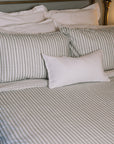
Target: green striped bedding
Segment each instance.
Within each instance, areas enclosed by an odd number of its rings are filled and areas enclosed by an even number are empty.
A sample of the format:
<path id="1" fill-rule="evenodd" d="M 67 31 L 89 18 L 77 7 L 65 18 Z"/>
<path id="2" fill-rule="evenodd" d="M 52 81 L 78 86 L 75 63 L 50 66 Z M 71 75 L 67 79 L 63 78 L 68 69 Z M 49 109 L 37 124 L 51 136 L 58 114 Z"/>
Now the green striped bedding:
<path id="1" fill-rule="evenodd" d="M 101 49 L 103 53 L 103 60 L 104 70 L 107 70 L 114 69 L 114 26 L 106 27 L 107 26 L 103 27 L 86 27 L 76 28 L 76 25 L 74 28 L 69 26 L 67 27 L 62 27 L 60 28 L 61 32 L 62 32 L 70 38 L 71 42 L 70 44 L 71 44 L 72 55 L 76 56 L 82 56 L 95 51 Z"/>
<path id="2" fill-rule="evenodd" d="M 42 57 L 42 53 L 52 56 L 70 56 L 70 54 L 68 46 L 69 42 L 68 38 L 61 33 L 60 32 L 56 32 L 41 34 L 28 34 L 14 33 L 10 33 L 0 32 L 0 78 L 0 82 L 5 82 L 19 80 L 30 78 L 46 78 L 46 71 Z"/>
<path id="3" fill-rule="evenodd" d="M 52 90 L 45 86 L 40 88 L 40 84 L 41 80 L 39 83 L 39 87 L 19 90 L 5 91 L 0 93 L 0 107 L 1 105 L 0 111 L 1 115 L 0 122 L 1 126 L 0 127 L 1 131 L 0 136 L 0 143 L 3 144 L 114 144 L 114 127 L 113 123 L 114 117 L 114 77 L 112 77 L 110 82 L 96 83 L 86 83 L 74 85 L 58 88 Z"/>

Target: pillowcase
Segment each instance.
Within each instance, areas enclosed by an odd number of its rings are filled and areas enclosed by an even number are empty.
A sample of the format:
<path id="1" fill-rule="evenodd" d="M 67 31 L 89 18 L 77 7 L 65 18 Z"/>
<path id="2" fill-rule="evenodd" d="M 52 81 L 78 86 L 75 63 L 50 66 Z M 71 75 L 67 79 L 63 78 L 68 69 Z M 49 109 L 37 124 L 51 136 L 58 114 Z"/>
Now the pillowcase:
<path id="1" fill-rule="evenodd" d="M 79 28 L 86 29 L 84 28 L 93 29 L 102 29 L 113 28 L 114 26 L 112 25 L 82 25 L 84 24 L 80 25 L 76 24 L 78 25 L 61 25 L 60 24 L 59 29 L 63 28 L 61 29 L 65 28 L 63 29 L 68 28 L 66 29 L 77 28 L 75 29 Z"/>
<path id="2" fill-rule="evenodd" d="M 81 9 L 73 9 L 59 10 L 52 10 L 45 12 L 45 17 L 47 18 L 51 18 L 55 13 L 68 12 L 76 12 L 80 10 L 87 9 L 93 9 L 97 10 L 98 16 L 98 20 L 99 20 L 101 16 L 99 4 L 98 3 L 94 3 L 94 4 L 87 6 Z"/>
<path id="3" fill-rule="evenodd" d="M 45 19 L 44 16 L 44 12 L 48 11 L 47 10 L 47 8 L 45 6 L 41 5 L 42 6 L 37 6 L 30 10 L 18 12 L 8 13 L 0 12 L 0 26 L 5 26 L 17 24 L 22 24 L 26 23 L 39 22 L 43 21 Z"/>
<path id="4" fill-rule="evenodd" d="M 26 24 L 16 25 L 12 25 L 8 26 L 0 27 L 0 31 L 14 32 L 21 33 L 32 33 L 30 34 L 35 33 L 43 33 L 56 31 L 56 28 L 54 22 L 50 19 L 48 20 L 46 20 L 42 22 L 38 23 L 32 23 Z"/>
<path id="5" fill-rule="evenodd" d="M 105 74 L 103 70 L 102 63 L 102 55 L 101 51 L 98 51 L 93 53 L 79 58 L 63 57 L 51 57 L 43 54 L 43 57 L 45 61 L 46 67 L 48 72 L 49 82 L 49 88 L 61 87 L 62 86 L 78 83 L 82 82 L 86 82 L 109 81 L 108 77 Z"/>
<path id="6" fill-rule="evenodd" d="M 98 21 L 99 21 L 101 15 L 100 12 L 99 4 L 97 3 L 94 4 L 89 6 L 82 9 L 75 9 L 59 10 L 53 10 L 46 12 L 45 13 L 45 17 L 48 18 L 52 18 L 55 22 L 57 26 L 61 25 L 62 24 L 66 25 L 67 24 L 91 24 L 98 25 Z M 63 20 L 64 18 L 64 22 Z"/>
<path id="7" fill-rule="evenodd" d="M 97 16 L 99 22 L 101 15 L 101 13 L 99 3 L 97 3 L 99 2 L 95 3 L 84 8 L 82 9 L 95 9 L 97 12 Z"/>
<path id="8" fill-rule="evenodd" d="M 52 16 L 52 18 L 55 22 L 57 26 L 62 25 L 60 24 L 64 25 L 63 24 L 65 25 L 68 24 L 66 25 L 81 24 L 85 24 L 94 25 L 98 25 L 97 15 L 97 11 L 93 9 L 88 9 L 90 10 L 80 10 L 76 12 L 67 12 L 57 13 Z"/>
<path id="9" fill-rule="evenodd" d="M 43 53 L 52 56 L 69 56 L 70 54 L 69 48 L 68 46 L 69 42 L 68 38 L 61 33 L 59 32 L 51 32 L 53 33 L 37 34 L 22 34 L 4 33 L 0 33 L 0 58 L 0 82 L 6 82 L 13 81 L 30 78 L 46 78 L 46 70 L 44 66 L 44 62 L 42 58 L 41 53 Z"/>
<path id="10" fill-rule="evenodd" d="M 72 54 L 77 57 L 78 56 L 82 56 L 95 51 L 101 49 L 103 52 L 103 64 L 104 70 L 107 70 L 114 69 L 114 26 L 112 27 L 101 27 L 97 29 L 95 28 L 72 28 L 64 27 L 60 29 L 65 35 L 69 35 L 68 36 L 71 40 L 71 46 Z"/>

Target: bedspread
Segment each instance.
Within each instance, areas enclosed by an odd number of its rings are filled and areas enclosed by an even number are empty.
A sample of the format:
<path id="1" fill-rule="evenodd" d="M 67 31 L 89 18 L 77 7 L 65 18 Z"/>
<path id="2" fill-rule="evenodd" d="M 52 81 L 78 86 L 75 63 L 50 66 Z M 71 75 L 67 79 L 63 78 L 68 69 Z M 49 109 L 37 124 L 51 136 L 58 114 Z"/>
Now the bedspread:
<path id="1" fill-rule="evenodd" d="M 47 86 L 43 87 L 39 87 L 23 89 L 19 90 L 5 91 L 0 93 L 1 117 L 1 143 L 6 144 L 114 144 L 114 76 L 110 82 L 96 83 L 86 83 L 67 86 L 53 89 L 49 89 Z"/>

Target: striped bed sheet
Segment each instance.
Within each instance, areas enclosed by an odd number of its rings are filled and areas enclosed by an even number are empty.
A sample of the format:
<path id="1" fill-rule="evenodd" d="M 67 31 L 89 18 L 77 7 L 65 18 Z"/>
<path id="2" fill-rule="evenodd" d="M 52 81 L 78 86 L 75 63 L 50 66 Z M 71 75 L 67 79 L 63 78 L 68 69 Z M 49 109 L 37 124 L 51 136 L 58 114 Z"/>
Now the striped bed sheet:
<path id="1" fill-rule="evenodd" d="M 48 86 L 48 80 L 46 79 L 26 79 L 28 80 L 14 81 L 15 82 L 0 83 L 0 92 L 6 91 L 17 90 L 25 89 L 29 88 L 40 87 L 44 87 Z M 108 70 L 110 71 L 105 71 L 105 73 L 110 79 L 110 77 L 114 77 L 114 70 Z"/>
<path id="2" fill-rule="evenodd" d="M 3 91 L 0 93 L 1 117 L 0 121 L 1 125 L 0 130 L 1 128 L 0 139 L 0 144 L 114 144 L 114 77 L 112 77 L 110 82 L 94 83 L 86 83 L 67 86 L 53 89 L 49 89 L 46 85 L 46 82 L 39 81 L 39 86 L 35 87 L 23 89 L 13 90 L 7 91 Z M 41 82 L 41 88 L 40 86 Z"/>

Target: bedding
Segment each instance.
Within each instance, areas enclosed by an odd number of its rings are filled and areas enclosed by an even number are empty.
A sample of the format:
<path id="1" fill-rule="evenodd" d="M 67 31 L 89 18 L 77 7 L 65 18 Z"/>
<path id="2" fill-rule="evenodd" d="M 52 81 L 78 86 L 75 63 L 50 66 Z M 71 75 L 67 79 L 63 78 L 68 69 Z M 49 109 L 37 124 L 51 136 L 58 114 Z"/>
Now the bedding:
<path id="1" fill-rule="evenodd" d="M 69 24 L 69 25 L 78 24 L 82 24 L 86 25 L 84 24 L 94 25 L 98 25 L 98 22 L 100 18 L 100 9 L 98 3 L 96 3 L 94 4 L 89 6 L 82 9 L 76 9 L 60 10 L 53 10 L 45 12 L 45 17 L 48 18 L 52 18 L 55 22 L 57 27 L 64 24 L 64 25 Z M 81 16 L 81 20 L 80 18 Z"/>
<path id="2" fill-rule="evenodd" d="M 87 24 L 94 25 L 98 25 L 97 15 L 97 11 L 95 10 L 90 9 L 88 10 L 82 10 L 75 12 L 67 12 L 57 13 L 52 16 L 52 18 L 55 22 L 57 26 L 61 25 L 62 24 L 71 24 L 69 25 L 78 24 Z"/>
<path id="3" fill-rule="evenodd" d="M 15 90 L 19 90 L 31 88 L 40 87 L 48 87 L 49 85 L 49 80 L 47 79 L 29 79 L 25 80 L 17 81 L 10 82 L 0 83 L 0 92 L 9 91 Z M 108 70 L 110 71 L 105 71 L 105 75 L 106 75 L 111 79 L 113 76 L 114 78 L 114 70 Z"/>
<path id="4" fill-rule="evenodd" d="M 76 50 L 72 42 L 70 48 L 68 47 L 71 36 L 65 36 L 68 29 L 64 29 L 65 35 L 59 32 L 54 32 L 43 34 L 21 34 L 22 29 L 20 27 L 19 33 L 14 32 L 10 32 L 9 29 L 2 32 L 0 32 L 0 144 L 114 144 L 114 127 L 113 122 L 114 116 L 113 112 L 114 106 L 114 70 L 109 71 L 105 71 L 105 75 L 109 76 L 110 82 L 80 83 L 62 87 L 51 89 L 48 88 L 49 82 L 47 79 L 47 73 L 43 59 L 41 54 L 43 53 L 50 56 L 57 57 L 61 57 L 63 56 L 68 57 L 72 55 L 75 57 L 82 56 Z M 24 26 L 28 26 L 32 25 L 36 26 L 36 21 L 40 22 L 45 19 L 44 14 L 47 10 L 44 6 L 38 6 L 29 11 L 25 11 L 14 13 L 8 14 L 0 12 L 1 20 L 3 20 L 0 27 L 4 26 L 10 28 L 14 25 L 17 27 L 21 25 L 24 30 Z M 111 65 L 114 64 L 113 57 L 113 50 L 106 54 L 111 58 Z M 108 44 L 106 46 L 109 48 L 114 48 L 114 47 L 109 46 L 109 41 L 112 42 L 112 38 L 111 40 L 110 37 L 106 36 Z M 23 25 L 22 20 L 17 18 L 23 17 L 26 15 L 28 15 Z M 32 17 L 35 13 L 34 12 L 38 11 L 38 16 Z M 29 32 L 31 33 L 33 32 L 32 27 Z M 39 23 L 44 25 L 45 22 Z M 92 10 L 94 6 L 90 6 Z M 29 17 L 36 18 L 34 20 Z M 32 20 L 33 24 L 28 20 Z M 13 23 L 16 22 L 17 26 Z M 110 69 L 112 65 L 111 66 L 107 68 Z M 9 16 L 10 20 L 7 19 Z M 16 21 L 17 19 L 20 21 Z M 36 32 L 34 28 L 34 32 Z M 87 52 L 90 53 L 91 51 Z"/>
<path id="5" fill-rule="evenodd" d="M 71 51 L 73 55 L 77 57 L 78 56 L 82 56 L 95 51 L 101 49 L 103 52 L 103 62 L 104 70 L 107 70 L 114 69 L 114 26 L 108 27 L 103 27 L 103 29 L 101 25 L 101 27 L 97 29 L 98 28 L 76 28 L 64 27 L 60 28 L 61 32 L 62 32 L 69 37 L 70 41 L 71 41 L 70 46 L 72 51 Z"/>
<path id="6" fill-rule="evenodd" d="M 113 28 L 114 26 L 112 25 L 85 25 L 81 24 L 83 25 L 73 24 L 75 25 L 60 25 L 59 28 L 60 29 L 64 27 L 69 28 L 80 28 L 85 29 L 83 28 L 94 29 L 102 29 Z"/>
<path id="7" fill-rule="evenodd" d="M 69 45 L 69 41 L 68 38 L 61 33 L 60 32 L 56 32 L 41 34 L 30 34 L 10 33 L 5 33 L 1 32 L 0 35 L 0 44 L 1 42 L 0 51 L 1 56 L 0 59 L 0 72 L 1 76 L 0 78 L 0 82 L 5 82 L 18 80 L 30 78 L 46 78 L 46 70 L 44 66 L 44 61 L 43 61 L 41 53 L 43 53 L 52 56 L 70 56 L 70 50 L 68 46 Z"/>
<path id="8" fill-rule="evenodd" d="M 73 85 L 52 89 L 50 89 L 46 86 L 42 87 L 30 88 L 21 90 L 17 90 L 2 92 L 0 94 L 1 116 L 1 142 L 4 144 L 64 144 L 113 144 L 114 140 L 113 129 L 113 121 L 114 117 L 113 113 L 114 105 L 114 76 L 109 83 L 105 82 L 101 83 L 86 83 Z"/>
<path id="9" fill-rule="evenodd" d="M 0 27 L 0 31 L 7 32 L 22 33 L 28 33 L 32 34 L 37 33 L 43 33 L 56 31 L 56 27 L 54 23 L 51 19 L 48 19 L 42 22 L 38 23 L 35 22 L 34 24 L 33 22 L 31 23 L 24 24 L 12 25 L 8 26 L 10 25 L 6 26 Z"/>
<path id="10" fill-rule="evenodd" d="M 17 24 L 31 23 L 34 22 L 40 22 L 44 20 L 45 20 L 44 13 L 45 11 L 46 13 L 47 9 L 45 6 L 41 5 L 42 6 L 37 6 L 30 10 L 22 11 L 18 12 L 8 13 L 0 12 L 0 27 L 5 26 Z"/>
<path id="11" fill-rule="evenodd" d="M 48 56 L 43 54 L 43 57 L 45 61 L 46 67 L 48 72 L 49 84 L 49 88 L 61 87 L 62 86 L 78 83 L 85 82 L 95 82 L 99 81 L 100 82 L 105 81 L 109 81 L 108 77 L 105 74 L 103 69 L 102 60 L 102 51 L 96 51 L 96 52 L 89 54 L 88 55 L 77 58 L 65 57 L 56 57 Z"/>
<path id="12" fill-rule="evenodd" d="M 50 10 L 46 12 L 45 13 L 45 17 L 47 18 L 51 18 L 55 13 L 68 12 L 76 12 L 80 10 L 89 9 L 93 9 L 97 10 L 98 16 L 98 20 L 99 20 L 101 16 L 99 4 L 97 3 L 92 4 L 91 5 L 84 7 L 86 8 L 78 9 L 72 9 L 58 10 Z"/>

